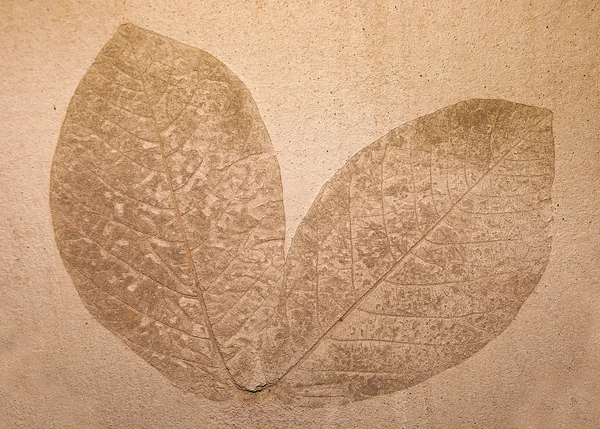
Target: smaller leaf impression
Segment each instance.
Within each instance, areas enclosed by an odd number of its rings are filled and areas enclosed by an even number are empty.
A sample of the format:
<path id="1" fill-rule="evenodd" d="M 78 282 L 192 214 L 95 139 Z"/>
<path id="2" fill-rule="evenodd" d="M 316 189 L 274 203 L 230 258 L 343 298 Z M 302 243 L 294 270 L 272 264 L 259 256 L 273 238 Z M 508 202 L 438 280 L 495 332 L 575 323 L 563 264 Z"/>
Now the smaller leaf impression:
<path id="1" fill-rule="evenodd" d="M 459 363 L 476 352 L 506 328 L 541 277 L 548 260 L 551 243 L 551 188 L 554 172 L 552 114 L 547 110 L 499 100 L 471 100 L 448 107 L 399 127 L 358 153 L 325 185 L 295 234 L 285 267 L 276 317 L 264 336 L 262 359 L 268 380 L 306 405 L 320 405 L 358 400 L 406 388 Z"/>
<path id="2" fill-rule="evenodd" d="M 205 52 L 126 23 L 109 40 L 83 78 L 70 103 L 58 143 L 51 172 L 50 203 L 58 249 L 83 303 L 94 317 L 176 385 L 218 401 L 277 385 L 276 395 L 303 405 L 320 406 L 359 400 L 407 388 L 467 359 L 507 328 L 542 276 L 549 257 L 554 154 L 551 111 L 501 100 L 467 100 L 402 125 L 359 152 L 327 182 L 296 232 L 287 259 L 284 255 L 285 222 L 279 166 L 264 125 L 248 90 L 221 62 Z"/>

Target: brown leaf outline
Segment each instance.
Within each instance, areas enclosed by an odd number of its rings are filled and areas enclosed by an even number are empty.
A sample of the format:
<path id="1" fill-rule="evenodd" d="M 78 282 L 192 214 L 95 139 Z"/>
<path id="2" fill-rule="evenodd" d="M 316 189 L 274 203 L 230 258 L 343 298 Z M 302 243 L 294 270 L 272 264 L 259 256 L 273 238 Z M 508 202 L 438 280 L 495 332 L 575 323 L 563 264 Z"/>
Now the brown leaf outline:
<path id="1" fill-rule="evenodd" d="M 247 88 L 221 63 L 207 53 L 131 25 L 123 25 L 102 50 L 72 97 L 56 151 L 51 176 L 51 207 L 58 248 L 84 304 L 98 320 L 177 385 L 215 399 L 227 398 L 235 391 L 256 391 L 278 383 L 278 391 L 307 405 L 324 405 L 357 400 L 406 388 L 466 359 L 505 329 L 540 279 L 549 257 L 551 210 L 550 191 L 555 166 L 550 111 L 500 100 L 468 100 L 401 126 L 358 153 L 325 185 L 297 232 L 284 267 L 284 220 L 280 172 L 266 131 Z"/>
<path id="2" fill-rule="evenodd" d="M 284 217 L 280 172 L 268 135 L 253 100 L 242 82 L 218 60 L 205 52 L 126 23 L 109 40 L 83 78 L 70 103 L 57 146 L 51 174 L 51 208 L 58 249 L 84 303 L 93 316 L 177 385 L 216 399 L 229 397 L 235 385 L 257 384 L 252 335 L 259 325 L 261 304 L 277 284 L 284 261 Z"/>
<path id="3" fill-rule="evenodd" d="M 281 390 L 308 405 L 322 405 L 362 399 L 412 386 L 468 358 L 506 328 L 538 282 L 548 261 L 551 242 L 551 187 L 555 170 L 551 111 L 500 100 L 468 100 L 422 117 L 395 129 L 358 153 L 324 186 L 297 231 L 288 254 L 275 317 L 262 339 L 262 363 L 269 383 L 279 383 Z"/>

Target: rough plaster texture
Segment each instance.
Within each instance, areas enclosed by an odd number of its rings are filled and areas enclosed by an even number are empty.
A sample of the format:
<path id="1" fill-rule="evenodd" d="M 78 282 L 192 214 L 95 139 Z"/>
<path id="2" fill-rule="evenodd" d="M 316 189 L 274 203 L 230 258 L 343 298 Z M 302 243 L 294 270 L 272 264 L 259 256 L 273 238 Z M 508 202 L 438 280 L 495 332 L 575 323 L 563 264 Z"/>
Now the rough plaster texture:
<path id="1" fill-rule="evenodd" d="M 599 162 L 598 11 L 593 2 L 535 2 L 510 5 L 447 2 L 430 5 L 391 2 L 323 3 L 212 2 L 201 6 L 184 3 L 144 5 L 131 2 L 91 5 L 75 2 L 5 2 L 2 6 L 2 123 L 4 127 L 2 151 L 2 282 L 0 308 L 2 357 L 0 423 L 1 427 L 349 427 L 596 427 L 600 422 L 598 368 L 598 220 Z M 229 403 L 213 402 L 179 390 L 91 318 L 82 304 L 56 250 L 50 217 L 48 192 L 51 160 L 69 99 L 94 57 L 120 23 L 129 21 L 210 52 L 224 62 L 249 88 L 271 137 L 282 175 L 288 244 L 322 185 L 355 153 L 399 124 L 461 100 L 472 98 L 504 98 L 553 110 L 557 174 L 553 188 L 553 245 L 545 275 L 508 329 L 470 359 L 410 389 L 362 402 L 320 409 L 300 408 L 265 397 Z"/>

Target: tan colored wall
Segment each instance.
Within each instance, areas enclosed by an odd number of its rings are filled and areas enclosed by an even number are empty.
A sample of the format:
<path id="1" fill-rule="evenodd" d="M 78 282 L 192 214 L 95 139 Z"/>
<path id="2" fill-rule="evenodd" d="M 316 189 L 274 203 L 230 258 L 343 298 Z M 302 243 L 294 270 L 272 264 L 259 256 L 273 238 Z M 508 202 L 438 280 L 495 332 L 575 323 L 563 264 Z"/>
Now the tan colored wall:
<path id="1" fill-rule="evenodd" d="M 0 62 L 1 184 L 0 275 L 0 427 L 159 427 L 470 427 L 567 428 L 600 426 L 600 368 L 599 256 L 600 128 L 599 41 L 600 7 L 592 1 L 474 2 L 389 2 L 243 1 L 236 2 L 140 1 L 73 2 L 49 1 L 3 1 L 0 7 L 2 58 Z M 97 322 L 85 310 L 63 266 L 54 242 L 48 199 L 50 165 L 68 102 L 84 72 L 119 24 L 128 21 L 212 53 L 232 69 L 251 91 L 271 136 L 282 170 L 288 242 L 324 182 L 353 154 L 399 124 L 467 98 L 502 98 L 553 110 L 557 170 L 552 194 L 555 212 L 553 252 L 544 276 L 509 328 L 470 360 L 405 391 L 337 408 L 295 409 L 270 400 L 262 404 L 216 403 L 180 391 Z"/>

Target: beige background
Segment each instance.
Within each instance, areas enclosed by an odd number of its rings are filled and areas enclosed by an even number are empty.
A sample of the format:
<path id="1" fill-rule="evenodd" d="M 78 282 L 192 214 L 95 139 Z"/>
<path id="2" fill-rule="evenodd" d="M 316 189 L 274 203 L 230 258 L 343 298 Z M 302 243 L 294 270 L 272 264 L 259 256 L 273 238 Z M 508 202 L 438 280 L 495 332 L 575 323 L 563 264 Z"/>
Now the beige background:
<path id="1" fill-rule="evenodd" d="M 600 142 L 600 4 L 596 1 L 354 1 L 136 1 L 1 1 L 0 122 L 0 428 L 345 427 L 600 428 Z M 282 168 L 288 234 L 287 244 L 323 183 L 357 151 L 399 124 L 461 100 L 476 97 L 502 98 L 553 109 L 556 146 L 556 175 L 553 193 L 555 212 L 553 251 L 545 275 L 510 327 L 474 357 L 424 383 L 401 392 L 338 408 L 296 409 L 268 400 L 262 404 L 216 403 L 180 391 L 85 312 L 55 247 L 48 202 L 49 172 L 60 127 L 74 89 L 100 49 L 120 23 L 128 21 L 212 53 L 230 67 L 250 88 L 270 134 Z"/>

